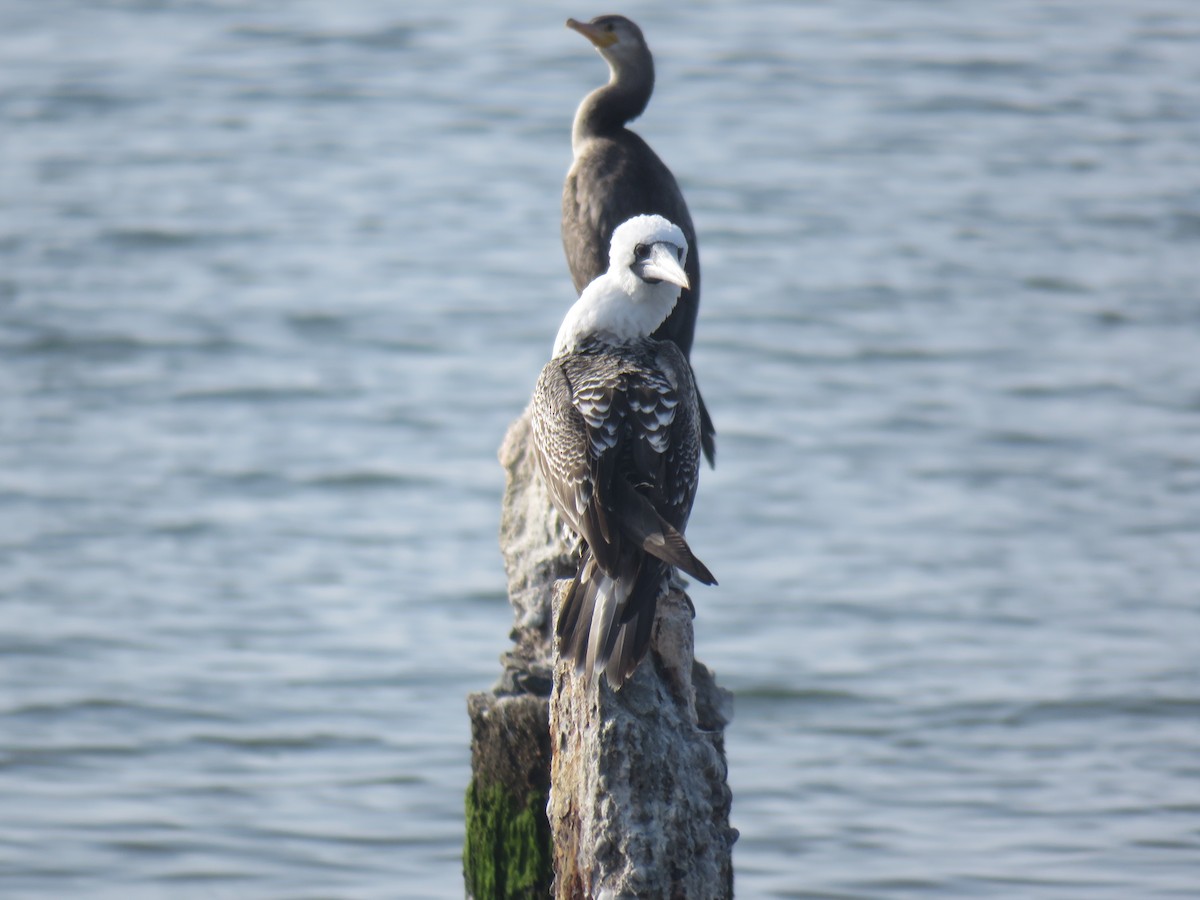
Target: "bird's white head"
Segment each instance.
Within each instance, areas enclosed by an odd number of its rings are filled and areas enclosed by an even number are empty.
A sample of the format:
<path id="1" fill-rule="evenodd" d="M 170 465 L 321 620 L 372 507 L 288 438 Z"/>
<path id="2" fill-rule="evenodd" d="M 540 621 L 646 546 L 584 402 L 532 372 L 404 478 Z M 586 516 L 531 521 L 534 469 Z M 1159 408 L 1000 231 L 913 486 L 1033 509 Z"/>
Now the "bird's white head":
<path id="1" fill-rule="evenodd" d="M 563 321 L 555 343 L 554 356 L 569 351 L 585 338 L 597 335 L 618 343 L 649 336 L 671 313 L 683 288 L 691 287 L 684 268 L 688 249 L 686 238 L 678 226 L 659 215 L 640 215 L 627 220 L 614 231 L 610 245 L 610 263 L 608 271 L 589 284 Z"/>
<path id="2" fill-rule="evenodd" d="M 678 297 L 679 289 L 691 287 L 684 269 L 689 245 L 681 229 L 660 215 L 640 215 L 627 220 L 615 229 L 610 244 L 610 264 L 606 277 L 618 280 L 635 301 L 647 299 L 646 288 L 665 284 L 664 292 Z"/>

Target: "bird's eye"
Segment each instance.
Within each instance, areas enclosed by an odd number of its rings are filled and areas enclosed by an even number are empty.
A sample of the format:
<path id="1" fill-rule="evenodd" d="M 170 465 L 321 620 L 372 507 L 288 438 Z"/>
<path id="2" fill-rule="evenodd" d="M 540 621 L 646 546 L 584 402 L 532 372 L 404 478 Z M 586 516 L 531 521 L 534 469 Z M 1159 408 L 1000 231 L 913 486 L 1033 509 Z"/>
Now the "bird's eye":
<path id="1" fill-rule="evenodd" d="M 649 246 L 645 244 L 638 244 L 635 248 L 635 257 L 640 258 L 647 256 L 649 252 Z"/>
<path id="2" fill-rule="evenodd" d="M 615 24 L 610 22 L 606 24 L 606 31 L 611 32 L 615 31 Z"/>

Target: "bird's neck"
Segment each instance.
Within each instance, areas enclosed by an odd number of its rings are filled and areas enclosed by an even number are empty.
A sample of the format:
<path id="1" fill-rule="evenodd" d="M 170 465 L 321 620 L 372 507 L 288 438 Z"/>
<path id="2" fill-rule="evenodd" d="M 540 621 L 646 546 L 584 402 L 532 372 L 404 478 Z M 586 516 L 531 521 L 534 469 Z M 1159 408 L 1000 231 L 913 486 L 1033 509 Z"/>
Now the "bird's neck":
<path id="1" fill-rule="evenodd" d="M 578 107 L 573 126 L 572 137 L 573 150 L 576 155 L 588 140 L 595 137 L 611 136 L 623 129 L 625 124 L 643 113 L 652 95 L 654 83 L 653 60 L 645 59 L 636 68 L 624 67 L 610 67 L 610 81 L 587 95 Z"/>
<path id="2" fill-rule="evenodd" d="M 572 351 L 589 338 L 596 338 L 612 344 L 622 344 L 650 336 L 672 311 L 679 297 L 680 288 L 667 282 L 649 285 L 630 274 L 630 278 L 637 281 L 636 287 L 622 283 L 609 272 L 592 282 L 568 312 L 559 330 L 553 353 L 555 357 Z"/>

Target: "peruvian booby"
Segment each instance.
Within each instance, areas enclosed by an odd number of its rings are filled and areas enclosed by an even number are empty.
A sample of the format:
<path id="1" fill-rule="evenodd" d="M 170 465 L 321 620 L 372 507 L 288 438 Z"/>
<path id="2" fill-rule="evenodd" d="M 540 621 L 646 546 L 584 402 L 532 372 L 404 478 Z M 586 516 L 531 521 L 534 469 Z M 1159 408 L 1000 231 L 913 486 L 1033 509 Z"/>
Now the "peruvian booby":
<path id="1" fill-rule="evenodd" d="M 620 15 L 602 15 L 586 23 L 568 18 L 566 25 L 586 37 L 610 66 L 610 81 L 587 95 L 577 109 L 572 130 L 573 161 L 565 180 L 562 199 L 562 239 L 574 286 L 578 292 L 608 269 L 608 248 L 615 227 L 637 214 L 659 214 L 681 227 L 689 248 L 685 269 L 689 282 L 674 310 L 655 331 L 654 338 L 675 342 L 689 359 L 693 342 L 700 295 L 700 271 L 696 237 L 688 207 L 672 173 L 647 143 L 625 125 L 645 111 L 654 87 L 654 61 L 637 24 Z M 715 428 L 701 398 L 700 408 L 704 454 L 711 465 L 715 457 Z"/>
<path id="2" fill-rule="evenodd" d="M 651 337 L 675 306 L 681 289 L 690 283 L 685 269 L 688 243 L 681 229 L 659 215 L 639 215 L 614 230 L 608 270 L 589 284 L 567 314 L 556 337 L 552 358 L 539 375 L 531 406 L 534 455 L 557 511 L 581 543 L 578 570 L 562 601 L 556 627 L 560 650 L 590 679 L 603 669 L 611 686 L 620 687 L 647 653 L 658 600 L 667 590 L 673 567 L 708 585 L 717 583 L 711 572 L 693 553 L 683 535 L 693 505 L 699 473 L 700 439 L 699 401 L 689 363 L 676 343 Z"/>

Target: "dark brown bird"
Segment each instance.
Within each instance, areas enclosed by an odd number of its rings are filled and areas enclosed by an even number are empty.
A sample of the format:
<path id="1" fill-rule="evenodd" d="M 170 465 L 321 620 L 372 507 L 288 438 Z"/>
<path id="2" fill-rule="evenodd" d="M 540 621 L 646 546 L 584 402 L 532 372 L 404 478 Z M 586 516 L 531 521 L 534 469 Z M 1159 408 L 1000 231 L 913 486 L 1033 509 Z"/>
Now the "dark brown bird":
<path id="1" fill-rule="evenodd" d="M 562 201 L 562 238 L 572 279 L 577 293 L 608 269 L 609 242 L 617 225 L 638 214 L 659 214 L 681 228 L 689 245 L 686 269 L 690 287 L 684 289 L 674 311 L 652 336 L 674 342 L 688 359 L 693 342 L 700 294 L 700 271 L 696 237 L 689 210 L 673 174 L 647 143 L 625 125 L 643 113 L 654 90 L 654 61 L 639 26 L 621 15 L 602 15 L 586 23 L 568 18 L 566 25 L 586 37 L 610 66 L 610 81 L 587 95 L 577 109 L 572 130 L 573 161 L 565 180 Z M 715 429 L 702 398 L 700 404 L 703 452 L 711 465 L 715 459 Z"/>

